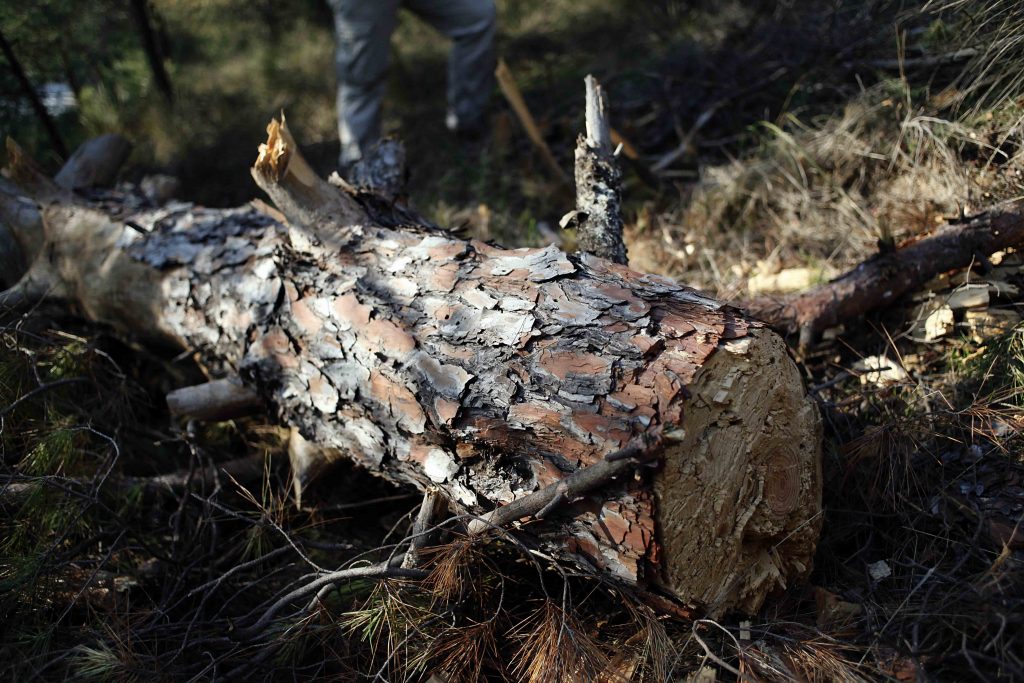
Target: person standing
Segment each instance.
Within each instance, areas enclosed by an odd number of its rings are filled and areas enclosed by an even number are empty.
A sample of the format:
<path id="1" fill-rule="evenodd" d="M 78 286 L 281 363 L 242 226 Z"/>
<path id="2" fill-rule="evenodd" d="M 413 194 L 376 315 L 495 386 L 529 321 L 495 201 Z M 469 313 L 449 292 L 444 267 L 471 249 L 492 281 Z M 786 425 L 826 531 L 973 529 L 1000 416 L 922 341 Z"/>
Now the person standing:
<path id="1" fill-rule="evenodd" d="M 337 105 L 341 146 L 340 163 L 343 169 L 359 160 L 380 135 L 381 104 L 390 57 L 390 39 L 397 22 L 397 13 L 400 6 L 411 11 L 452 41 L 448 64 L 446 125 L 451 131 L 470 133 L 481 131 L 488 98 L 493 88 L 495 61 L 495 40 L 497 13 L 493 0 L 328 0 L 334 13 L 337 43 L 336 64 L 338 79 Z"/>

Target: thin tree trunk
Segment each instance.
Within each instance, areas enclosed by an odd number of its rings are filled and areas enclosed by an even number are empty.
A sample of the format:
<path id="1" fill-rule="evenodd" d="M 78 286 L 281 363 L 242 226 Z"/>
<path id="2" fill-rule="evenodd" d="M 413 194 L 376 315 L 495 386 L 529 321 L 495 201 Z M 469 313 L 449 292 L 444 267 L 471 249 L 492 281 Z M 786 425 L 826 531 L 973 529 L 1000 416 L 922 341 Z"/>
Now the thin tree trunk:
<path id="1" fill-rule="evenodd" d="M 18 81 L 24 95 L 29 102 L 37 118 L 49 137 L 52 147 L 59 157 L 63 159 L 67 157 L 68 153 L 67 148 L 53 120 L 40 99 L 38 94 L 28 77 L 24 69 L 4 35 L 0 31 L 0 49 Z"/>
<path id="2" fill-rule="evenodd" d="M 65 77 L 75 96 L 76 102 L 80 102 L 81 98 L 81 84 L 73 65 L 65 42 L 62 40 L 58 43 L 61 61 Z"/>
<path id="3" fill-rule="evenodd" d="M 149 0 L 131 0 L 131 8 L 140 38 L 156 87 L 169 102 L 173 100 L 173 86 L 163 63 L 164 58 L 160 43 L 153 28 L 150 15 Z"/>

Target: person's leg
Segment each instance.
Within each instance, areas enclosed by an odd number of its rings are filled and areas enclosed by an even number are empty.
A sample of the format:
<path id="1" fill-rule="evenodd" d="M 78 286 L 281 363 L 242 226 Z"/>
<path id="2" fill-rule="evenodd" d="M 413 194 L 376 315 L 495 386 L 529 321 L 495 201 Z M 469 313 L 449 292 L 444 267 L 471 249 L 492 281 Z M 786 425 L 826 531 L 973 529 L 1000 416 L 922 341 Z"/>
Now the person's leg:
<path id="1" fill-rule="evenodd" d="M 381 104 L 386 84 L 386 77 L 390 54 L 390 38 L 395 26 L 398 0 L 328 0 L 334 12 L 337 44 L 336 63 L 338 82 L 337 109 L 341 147 L 340 162 L 344 167 L 361 158 L 367 147 L 379 137 Z"/>
<path id="2" fill-rule="evenodd" d="M 498 15 L 493 0 L 408 0 L 403 4 L 454 42 L 449 56 L 447 93 L 449 129 L 463 129 L 478 126 L 486 110 L 487 103 L 494 86 L 494 72 L 496 60 L 494 43 Z"/>

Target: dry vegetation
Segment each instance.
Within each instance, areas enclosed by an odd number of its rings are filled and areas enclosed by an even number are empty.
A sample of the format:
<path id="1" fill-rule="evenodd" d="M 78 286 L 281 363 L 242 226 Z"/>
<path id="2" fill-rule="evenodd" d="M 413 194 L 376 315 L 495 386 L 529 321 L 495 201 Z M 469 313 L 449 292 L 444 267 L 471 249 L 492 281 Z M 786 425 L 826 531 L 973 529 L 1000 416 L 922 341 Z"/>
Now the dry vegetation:
<path id="1" fill-rule="evenodd" d="M 49 310 L 5 318 L 0 333 L 0 668 L 5 678 L 111 680 L 299 679 L 617 681 L 726 680 L 1024 680 L 1024 328 L 1019 321 L 1024 258 L 1007 252 L 964 273 L 947 274 L 917 296 L 829 338 L 801 360 L 808 384 L 826 418 L 826 520 L 811 586 L 795 586 L 755 619 L 697 620 L 658 613 L 638 599 L 530 553 L 511 534 L 485 544 L 441 530 L 443 543 L 429 551 L 424 581 L 353 579 L 318 586 L 279 606 L 282 595 L 311 584 L 321 572 L 372 565 L 400 552 L 419 500 L 344 466 L 317 486 L 311 507 L 298 510 L 290 499 L 281 435 L 256 420 L 202 426 L 171 423 L 162 404 L 164 392 L 198 377 L 188 358 L 155 357 Z M 836 3 L 814 10 L 774 2 L 644 3 L 631 24 L 616 2 L 504 4 L 504 48 L 531 104 L 567 169 L 585 69 L 604 75 L 620 126 L 652 166 L 673 152 L 658 192 L 630 177 L 628 243 L 634 267 L 665 272 L 734 300 L 749 295 L 751 278 L 802 268 L 805 285 L 840 272 L 880 249 L 927 233 L 938 221 L 1022 194 L 1024 183 L 1024 11 L 1016 2 Z M 440 82 L 440 48 L 408 21 L 401 27 L 391 120 L 409 138 L 414 201 L 442 223 L 463 222 L 482 236 L 519 244 L 539 239 L 535 229 L 567 208 L 507 112 L 496 111 L 494 140 L 478 150 L 439 149 L 442 104 L 421 97 Z M 258 136 L 231 129 L 244 154 L 223 140 L 223 111 L 175 142 L 172 132 L 202 108 L 201 94 L 246 103 L 253 93 L 238 86 L 255 53 L 267 60 L 259 88 L 273 89 L 286 53 L 295 93 L 321 88 L 315 68 L 329 68 L 329 35 L 303 21 L 281 38 L 282 53 L 263 43 L 208 72 L 184 63 L 174 77 L 194 84 L 197 98 L 175 112 L 96 122 L 145 136 L 155 125 L 162 131 L 142 166 L 168 161 L 187 174 L 206 158 L 223 162 L 205 177 L 241 176 Z M 331 137 L 330 95 L 304 100 L 266 98 L 261 105 L 288 109 L 310 142 Z M 984 303 L 954 309 L 942 334 L 923 341 L 922 321 L 966 283 L 988 283 Z M 253 455 L 264 463 L 262 475 L 246 481 L 202 475 L 208 464 Z M 191 4 L 158 2 L 173 27 Z M 210 2 L 201 8 L 217 21 L 231 4 Z M 310 150 L 325 165 L 335 154 L 327 142 Z M 622 38 L 617 50 L 605 50 L 608 31 Z"/>

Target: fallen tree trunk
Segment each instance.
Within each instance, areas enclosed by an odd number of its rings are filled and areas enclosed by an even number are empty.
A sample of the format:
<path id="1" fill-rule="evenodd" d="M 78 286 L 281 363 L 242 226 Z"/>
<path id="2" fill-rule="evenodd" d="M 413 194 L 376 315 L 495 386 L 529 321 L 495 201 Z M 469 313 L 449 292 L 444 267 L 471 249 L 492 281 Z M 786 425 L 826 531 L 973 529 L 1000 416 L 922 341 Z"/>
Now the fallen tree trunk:
<path id="1" fill-rule="evenodd" d="M 349 193 L 317 177 L 303 160 L 285 128 L 273 122 L 252 173 L 287 219 L 287 224 L 254 207 L 216 210 L 181 204 L 115 221 L 34 179 L 35 196 L 48 198 L 35 214 L 0 192 L 0 217 L 19 244 L 37 244 L 25 233 L 44 225 L 45 246 L 17 287 L 16 302 L 56 294 L 85 315 L 130 335 L 193 352 L 213 378 L 237 378 L 304 439 L 399 483 L 440 489 L 459 513 L 483 515 L 552 485 L 559 504 L 528 509 L 515 523 L 517 532 L 548 552 L 629 585 L 655 586 L 714 615 L 733 608 L 755 612 L 769 594 L 808 574 L 821 521 L 820 419 L 780 338 L 753 320 L 686 287 L 591 256 L 568 256 L 555 248 L 507 250 L 420 225 L 386 227 Z M 603 479 L 586 484 L 586 468 L 606 462 Z M 31 177 L 31 170 L 13 169 L 12 177 Z"/>

